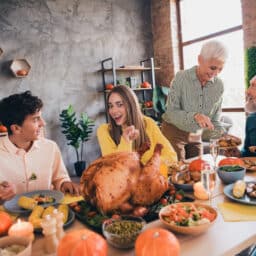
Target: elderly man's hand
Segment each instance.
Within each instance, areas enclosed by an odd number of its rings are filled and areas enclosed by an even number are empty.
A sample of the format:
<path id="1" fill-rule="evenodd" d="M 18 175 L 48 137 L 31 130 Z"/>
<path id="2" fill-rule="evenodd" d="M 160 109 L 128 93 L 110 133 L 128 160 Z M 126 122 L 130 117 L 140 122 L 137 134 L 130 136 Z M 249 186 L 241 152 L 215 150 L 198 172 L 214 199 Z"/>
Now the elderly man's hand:
<path id="1" fill-rule="evenodd" d="M 66 181 L 68 182 L 63 182 L 61 186 L 61 191 L 64 193 L 71 193 L 69 194 L 77 196 L 81 195 L 80 186 L 81 185 L 72 182 Z"/>
<path id="2" fill-rule="evenodd" d="M 214 125 L 212 124 L 211 119 L 207 116 L 203 114 L 197 113 L 198 114 L 194 115 L 194 118 L 195 120 L 201 128 L 206 128 L 210 130 L 213 130 L 214 129 Z"/>

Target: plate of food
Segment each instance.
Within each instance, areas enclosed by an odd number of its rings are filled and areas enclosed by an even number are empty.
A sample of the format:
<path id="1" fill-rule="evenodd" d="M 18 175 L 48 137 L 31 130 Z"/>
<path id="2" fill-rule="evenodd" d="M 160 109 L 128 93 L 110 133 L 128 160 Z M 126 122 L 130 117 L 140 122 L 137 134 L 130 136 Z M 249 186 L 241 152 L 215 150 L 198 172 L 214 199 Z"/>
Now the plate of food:
<path id="1" fill-rule="evenodd" d="M 193 190 L 193 185 L 195 182 L 193 179 L 193 178 L 190 171 L 184 171 L 182 172 L 178 172 L 169 177 L 168 181 L 174 185 L 177 190 L 182 190 L 188 192 L 192 192 Z"/>
<path id="2" fill-rule="evenodd" d="M 242 142 L 241 139 L 233 135 L 227 134 L 225 134 L 219 138 L 218 141 L 219 147 L 224 149 L 233 148 L 238 146 L 241 145 Z"/>
<path id="3" fill-rule="evenodd" d="M 177 204 L 172 204 L 165 207 L 160 210 L 159 214 L 159 218 L 164 225 L 168 227 L 171 231 L 183 234 L 192 235 L 197 235 L 207 231 L 214 223 L 217 217 L 217 211 L 212 207 L 204 204 L 196 203 L 175 203 Z"/>
<path id="4" fill-rule="evenodd" d="M 40 223 L 44 217 L 44 216 L 48 215 L 52 215 L 54 210 L 57 209 L 58 211 L 63 213 L 63 227 L 64 229 L 68 227 L 74 222 L 75 218 L 75 214 L 72 209 L 70 209 L 68 205 L 62 204 L 57 204 L 59 205 L 49 206 L 42 209 L 40 216 L 36 213 L 35 212 L 33 216 L 33 211 L 37 211 L 37 209 L 35 207 L 34 209 L 29 216 L 28 219 L 33 225 L 34 227 L 34 232 L 37 233 L 42 233 L 42 229 Z M 38 206 L 36 207 L 40 207 L 42 206 Z"/>
<path id="5" fill-rule="evenodd" d="M 33 191 L 16 195 L 15 197 L 10 200 L 5 202 L 4 204 L 4 208 L 11 213 L 23 214 L 27 214 L 31 212 L 36 205 L 41 205 L 44 207 L 57 204 L 63 199 L 64 195 L 62 192 L 55 190 L 36 190 L 38 191 Z"/>
<path id="6" fill-rule="evenodd" d="M 174 185 L 169 184 L 170 188 L 160 199 L 159 201 L 148 207 L 148 209 L 147 213 L 143 218 L 148 222 L 156 220 L 159 216 L 159 211 L 160 213 L 161 209 L 168 205 L 181 202 L 192 202 L 196 199 L 193 196 L 185 194 L 183 190 L 179 189 L 178 189 L 174 186 L 175 187 L 171 187 Z"/>
<path id="7" fill-rule="evenodd" d="M 102 223 L 107 219 L 119 216 L 123 214 L 116 212 L 110 215 L 104 215 L 99 212 L 96 207 L 92 206 L 89 201 L 82 200 L 77 202 L 69 204 L 69 205 L 74 212 L 76 216 L 79 220 L 87 225 L 94 230 L 100 233 L 102 232 Z M 194 201 L 194 198 L 185 194 L 183 190 L 176 190 L 174 186 L 170 184 L 170 189 L 165 193 L 161 196 L 160 200 L 150 206 L 146 207 L 140 207 L 144 212 L 143 216 L 139 216 L 148 222 L 158 219 L 158 215 L 160 210 L 167 205 L 178 202 L 190 202 Z M 134 213 L 129 214 L 131 215 Z"/>
<path id="8" fill-rule="evenodd" d="M 69 206 L 74 212 L 77 218 L 82 222 L 87 225 L 91 228 L 97 232 L 102 233 L 102 225 L 105 220 L 110 218 L 112 216 L 103 215 L 93 206 L 88 202 L 84 200 L 83 200 L 69 204 Z"/>
<path id="9" fill-rule="evenodd" d="M 245 182 L 241 181 L 240 184 L 245 184 L 241 186 L 243 187 L 237 187 L 240 191 L 240 193 L 238 193 L 242 196 L 237 196 L 234 191 L 234 188 L 235 184 L 239 184 L 237 183 L 233 183 L 228 185 L 224 187 L 224 194 L 230 199 L 239 203 L 247 204 L 252 205 L 256 205 L 256 182 L 251 182 L 253 181 L 247 182 Z"/>
<path id="10" fill-rule="evenodd" d="M 244 165 L 246 169 L 246 170 L 251 171 L 256 171 L 256 157 L 242 157 L 241 159 L 244 163 Z"/>

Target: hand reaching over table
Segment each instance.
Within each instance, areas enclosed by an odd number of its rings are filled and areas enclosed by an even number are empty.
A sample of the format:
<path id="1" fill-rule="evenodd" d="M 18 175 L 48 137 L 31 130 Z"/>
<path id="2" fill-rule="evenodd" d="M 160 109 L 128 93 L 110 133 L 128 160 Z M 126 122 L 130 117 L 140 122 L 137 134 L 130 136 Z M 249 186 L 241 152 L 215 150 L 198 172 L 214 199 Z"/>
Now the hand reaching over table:
<path id="1" fill-rule="evenodd" d="M 9 200 L 16 195 L 16 186 L 13 184 L 6 181 L 3 181 L 0 185 L 0 203 L 5 202 L 3 201 Z"/>
<path id="2" fill-rule="evenodd" d="M 63 182 L 61 186 L 61 191 L 64 193 L 70 193 L 72 195 L 77 196 L 81 195 L 80 185 L 69 181 L 65 181 L 67 182 Z"/>
<path id="3" fill-rule="evenodd" d="M 210 130 L 213 130 L 214 129 L 214 125 L 212 124 L 211 119 L 207 116 L 203 114 L 197 113 L 194 117 L 195 120 L 201 128 L 206 128 Z"/>

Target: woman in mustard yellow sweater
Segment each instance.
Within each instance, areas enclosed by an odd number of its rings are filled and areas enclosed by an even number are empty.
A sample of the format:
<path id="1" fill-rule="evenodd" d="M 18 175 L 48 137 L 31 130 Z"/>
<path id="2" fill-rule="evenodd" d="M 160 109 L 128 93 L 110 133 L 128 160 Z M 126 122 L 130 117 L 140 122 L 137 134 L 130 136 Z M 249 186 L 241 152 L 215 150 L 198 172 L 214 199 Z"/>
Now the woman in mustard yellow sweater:
<path id="1" fill-rule="evenodd" d="M 144 164 L 150 159 L 153 153 L 156 143 L 159 143 L 163 145 L 163 149 L 161 155 L 162 163 L 171 163 L 177 161 L 177 156 L 171 145 L 161 132 L 154 120 L 149 117 L 143 115 L 140 109 L 137 97 L 129 87 L 122 85 L 113 88 L 108 97 L 108 110 L 110 122 L 106 124 L 102 124 L 97 131 L 97 135 L 101 150 L 103 156 L 114 152 L 131 151 L 137 151 L 144 143 L 149 143 L 150 147 L 142 156 L 141 161 Z"/>

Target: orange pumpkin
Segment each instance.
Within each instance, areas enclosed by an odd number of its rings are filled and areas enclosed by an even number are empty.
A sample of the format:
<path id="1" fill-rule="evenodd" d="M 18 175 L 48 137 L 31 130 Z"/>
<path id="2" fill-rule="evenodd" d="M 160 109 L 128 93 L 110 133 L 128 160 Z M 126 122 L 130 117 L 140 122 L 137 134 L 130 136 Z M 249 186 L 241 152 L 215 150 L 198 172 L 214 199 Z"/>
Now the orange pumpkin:
<path id="1" fill-rule="evenodd" d="M 218 166 L 233 165 L 238 165 L 243 167 L 244 165 L 243 159 L 242 161 L 240 158 L 234 157 L 228 157 L 226 158 L 225 158 L 219 161 Z"/>
<path id="2" fill-rule="evenodd" d="M 94 232 L 87 229 L 79 229 L 81 230 L 76 230 L 66 233 L 66 234 L 60 241 L 57 250 L 57 255 L 60 256 L 76 256 L 80 255 L 89 256 L 107 256 L 107 243 L 105 239 L 100 235 Z"/>
<path id="3" fill-rule="evenodd" d="M 180 255 L 180 244 L 175 235 L 171 232 L 165 229 L 161 228 L 152 228 L 146 230 L 140 234 L 136 240 L 135 245 L 135 255 L 138 256 L 156 256 L 160 255 L 171 256 L 176 256 Z"/>
<path id="4" fill-rule="evenodd" d="M 3 235 L 7 233 L 9 229 L 13 222 L 11 216 L 7 213 L 3 211 L 0 211 L 0 235 Z"/>
<path id="5" fill-rule="evenodd" d="M 201 171 L 205 165 L 208 165 L 208 162 L 200 158 L 193 160 L 189 165 L 189 171 L 193 172 L 197 171 Z"/>

